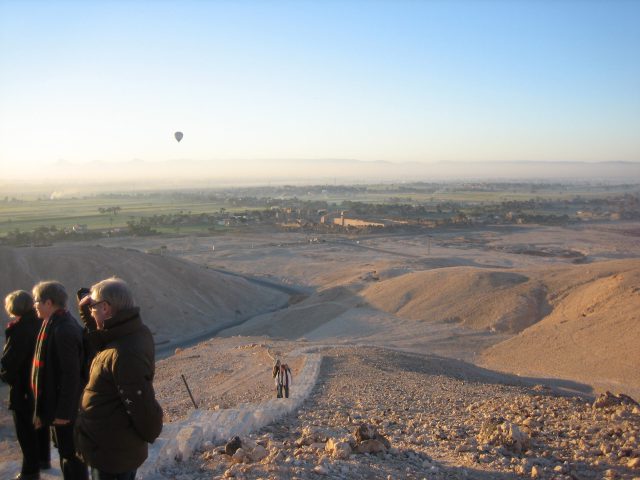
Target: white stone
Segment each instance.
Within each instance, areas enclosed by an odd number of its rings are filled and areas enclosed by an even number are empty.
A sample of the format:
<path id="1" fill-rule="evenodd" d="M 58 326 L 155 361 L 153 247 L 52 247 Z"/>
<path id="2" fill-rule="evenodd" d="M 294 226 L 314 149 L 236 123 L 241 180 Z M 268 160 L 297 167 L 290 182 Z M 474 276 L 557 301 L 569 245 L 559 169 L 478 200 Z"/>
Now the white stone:
<path id="1" fill-rule="evenodd" d="M 321 475 L 327 475 L 328 473 L 328 472 L 327 468 L 323 465 L 318 465 L 314 467 L 314 472 Z"/>
<path id="2" fill-rule="evenodd" d="M 177 445 L 179 453 L 179 458 L 183 460 L 190 458 L 193 453 L 202 443 L 203 430 L 200 426 L 192 425 L 193 426 L 188 426 L 181 429 L 176 436 Z"/>
<path id="3" fill-rule="evenodd" d="M 254 462 L 258 462 L 267 457 L 268 453 L 267 449 L 261 445 L 256 445 L 256 447 L 251 451 L 250 456 L 252 461 Z"/>

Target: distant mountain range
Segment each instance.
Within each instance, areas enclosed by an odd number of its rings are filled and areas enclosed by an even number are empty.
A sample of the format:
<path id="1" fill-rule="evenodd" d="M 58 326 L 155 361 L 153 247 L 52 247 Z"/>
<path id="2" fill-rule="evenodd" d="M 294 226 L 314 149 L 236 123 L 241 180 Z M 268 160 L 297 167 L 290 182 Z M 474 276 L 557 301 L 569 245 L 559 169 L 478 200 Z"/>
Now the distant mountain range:
<path id="1" fill-rule="evenodd" d="M 601 181 L 617 183 L 640 183 L 640 162 L 619 161 L 599 162 L 561 161 L 458 161 L 420 162 L 364 161 L 353 159 L 278 159 L 256 160 L 205 160 L 176 159 L 165 161 L 151 161 L 135 159 L 127 162 L 92 162 L 80 164 L 59 160 L 48 169 L 44 169 L 42 177 L 64 183 L 124 183 L 134 187 L 166 186 L 241 185 L 276 183 L 314 184 L 323 183 L 385 183 L 415 181 L 477 180 L 514 181 L 530 180 L 575 182 L 584 181 Z"/>

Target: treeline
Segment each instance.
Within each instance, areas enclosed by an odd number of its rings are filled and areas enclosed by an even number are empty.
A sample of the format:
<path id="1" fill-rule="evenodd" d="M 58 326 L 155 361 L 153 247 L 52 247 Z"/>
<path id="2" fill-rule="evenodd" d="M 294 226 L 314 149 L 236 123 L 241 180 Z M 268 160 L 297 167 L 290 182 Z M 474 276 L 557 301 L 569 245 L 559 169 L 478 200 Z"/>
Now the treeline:
<path id="1" fill-rule="evenodd" d="M 31 231 L 23 231 L 16 229 L 8 232 L 4 238 L 0 238 L 0 244 L 15 246 L 45 246 L 62 241 L 78 241 L 89 240 L 104 237 L 103 233 L 98 231 L 75 231 L 71 229 L 64 229 L 54 225 L 50 226 L 40 226 Z"/>
<path id="2" fill-rule="evenodd" d="M 144 199 L 161 198 L 192 202 L 240 202 L 244 199 L 251 201 L 255 199 L 272 199 L 276 202 L 292 197 L 303 198 L 311 196 L 317 197 L 325 195 L 352 196 L 367 194 L 386 194 L 390 196 L 406 197 L 407 194 L 432 195 L 439 193 L 454 193 L 459 194 L 484 192 L 489 193 L 519 193 L 547 195 L 565 195 L 574 191 L 579 198 L 581 192 L 621 193 L 630 191 L 637 192 L 638 184 L 619 184 L 615 185 L 593 182 L 571 183 L 523 182 L 474 182 L 419 182 L 395 184 L 361 185 L 334 185 L 328 184 L 306 185 L 284 185 L 237 187 L 209 189 L 184 189 L 172 191 L 159 191 L 101 194 L 94 197 L 112 200 L 123 199 Z"/>

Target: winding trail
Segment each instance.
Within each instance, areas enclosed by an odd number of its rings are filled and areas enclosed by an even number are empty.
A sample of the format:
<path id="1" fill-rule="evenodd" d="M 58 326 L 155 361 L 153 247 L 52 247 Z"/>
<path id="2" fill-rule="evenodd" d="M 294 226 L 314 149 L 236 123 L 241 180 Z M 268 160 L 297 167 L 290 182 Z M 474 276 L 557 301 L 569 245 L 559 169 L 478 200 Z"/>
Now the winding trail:
<path id="1" fill-rule="evenodd" d="M 169 357 L 175 352 L 176 348 L 187 348 L 207 340 L 215 336 L 220 332 L 226 329 L 242 325 L 255 317 L 285 309 L 290 305 L 289 300 L 274 308 L 266 310 L 256 315 L 239 320 L 235 319 L 221 323 L 196 335 L 179 339 L 162 344 L 156 346 L 156 359 L 163 359 Z M 261 279 L 217 268 L 211 268 L 209 269 L 221 274 L 237 277 L 260 286 L 275 290 L 290 295 L 305 295 L 309 293 L 311 289 L 306 289 L 289 286 L 265 279 Z"/>

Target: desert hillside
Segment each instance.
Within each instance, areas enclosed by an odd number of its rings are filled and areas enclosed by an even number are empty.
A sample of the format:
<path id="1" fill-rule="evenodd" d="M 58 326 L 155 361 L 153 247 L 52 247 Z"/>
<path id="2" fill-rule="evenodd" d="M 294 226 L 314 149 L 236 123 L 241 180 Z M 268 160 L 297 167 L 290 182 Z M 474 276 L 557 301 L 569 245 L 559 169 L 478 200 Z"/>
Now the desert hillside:
<path id="1" fill-rule="evenodd" d="M 403 275 L 386 281 L 376 283 L 362 291 L 362 297 L 374 307 L 402 318 L 417 321 L 459 323 L 466 327 L 477 329 L 488 329 L 504 332 L 517 332 L 538 321 L 547 311 L 545 286 L 539 281 L 520 273 L 503 270 L 496 270 L 467 267 L 450 268 L 430 270 Z"/>
<path id="2" fill-rule="evenodd" d="M 630 392 L 640 392 L 640 351 L 636 348 L 640 340 L 640 287 L 640 260 L 612 260 L 581 265 L 571 263 L 503 269 L 462 266 L 398 272 L 395 276 L 376 276 L 360 277 L 348 284 L 319 290 L 301 302 L 275 313 L 258 316 L 243 325 L 224 331 L 224 335 L 268 335 L 272 337 L 327 342 L 376 344 L 479 361 L 489 368 L 526 375 L 572 379 L 596 386 Z"/>
<path id="3" fill-rule="evenodd" d="M 131 249 L 64 245 L 41 248 L 0 248 L 0 291 L 3 295 L 15 289 L 30 289 L 39 280 L 54 279 L 61 281 L 72 296 L 79 287 L 90 285 L 104 278 L 115 275 L 125 279 L 133 289 L 135 298 L 142 310 L 143 317 L 154 333 L 157 343 L 179 337 L 190 336 L 217 326 L 243 320 L 259 313 L 277 308 L 287 303 L 287 296 L 275 290 L 255 285 L 241 277 L 226 275 L 174 258 L 147 254 Z M 75 310 L 75 303 L 70 309 Z"/>
<path id="4" fill-rule="evenodd" d="M 539 281 L 516 272 L 468 267 L 451 267 L 417 271 L 397 270 L 394 275 L 384 272 L 361 275 L 346 284 L 323 289 L 298 304 L 269 316 L 258 317 L 231 331 L 235 333 L 254 335 L 267 335 L 292 339 L 303 337 L 321 340 L 320 330 L 329 336 L 343 334 L 360 339 L 374 333 L 392 335 L 404 332 L 413 335 L 424 325 L 447 324 L 477 330 L 515 333 L 540 320 L 548 311 L 545 286 Z M 386 324 L 382 328 L 378 319 L 386 319 Z M 363 317 L 368 317 L 369 321 L 362 322 Z M 352 328 L 355 322 L 359 328 Z"/>
<path id="5" fill-rule="evenodd" d="M 547 284 L 551 293 L 549 297 L 553 310 L 544 319 L 512 338 L 490 348 L 482 355 L 481 363 L 492 369 L 515 372 L 522 375 L 545 375 L 585 381 L 595 385 L 617 386 L 618 390 L 625 391 L 637 396 L 640 392 L 640 314 L 640 261 L 625 260 L 578 266 L 552 271 L 547 276 Z"/>
<path id="6" fill-rule="evenodd" d="M 180 422 L 189 415 L 193 406 L 179 375 L 184 374 L 201 409 L 231 409 L 238 404 L 272 401 L 273 385 L 270 373 L 273 356 L 284 356 L 294 369 L 294 389 L 306 362 L 291 352 L 312 351 L 324 355 L 319 383 L 299 411 L 254 434 L 246 443 L 261 442 L 269 452 L 265 462 L 239 464 L 220 451 L 224 445 L 210 445 L 190 459 L 167 467 L 166 478 L 209 478 L 232 474 L 239 478 L 316 478 L 323 474 L 332 478 L 514 478 L 522 475 L 540 478 L 635 478 L 640 467 L 638 448 L 638 407 L 597 410 L 583 399 L 559 397 L 549 387 L 587 394 L 607 389 L 640 397 L 639 359 L 640 248 L 621 254 L 617 237 L 593 239 L 598 251 L 580 247 L 589 263 L 575 265 L 571 259 L 516 253 L 531 250 L 532 234 L 510 243 L 507 235 L 499 236 L 508 248 L 489 248 L 471 238 L 462 246 L 434 246 L 430 255 L 421 239 L 377 236 L 348 243 L 310 242 L 290 234 L 256 241 L 253 237 L 216 236 L 214 252 L 211 238 L 119 240 L 109 248 L 65 246 L 30 249 L 0 249 L 0 288 L 29 288 L 40 278 L 59 278 L 72 290 L 115 273 L 129 281 L 159 341 L 223 327 L 237 320 L 239 324 L 194 347 L 177 349 L 171 343 L 165 348 L 177 354 L 158 363 L 156 388 L 168 420 Z M 340 439 L 347 438 L 362 421 L 378 427 L 393 445 L 388 453 L 368 455 L 353 452 L 348 459 L 335 458 L 326 439 L 299 446 L 301 434 L 321 426 Z M 503 422 L 501 428 L 517 427 L 531 438 L 530 450 L 512 453 L 506 445 L 486 443 L 486 426 L 500 426 L 492 422 Z M 0 420 L 0 478 L 19 469 L 8 411 Z M 546 231 L 543 245 L 568 245 L 568 230 Z M 289 297 L 269 287 L 271 282 L 299 295 Z M 588 243 L 593 237 L 580 230 L 581 239 Z M 162 256 L 143 252 L 162 251 Z M 42 478 L 60 478 L 53 473 Z"/>

